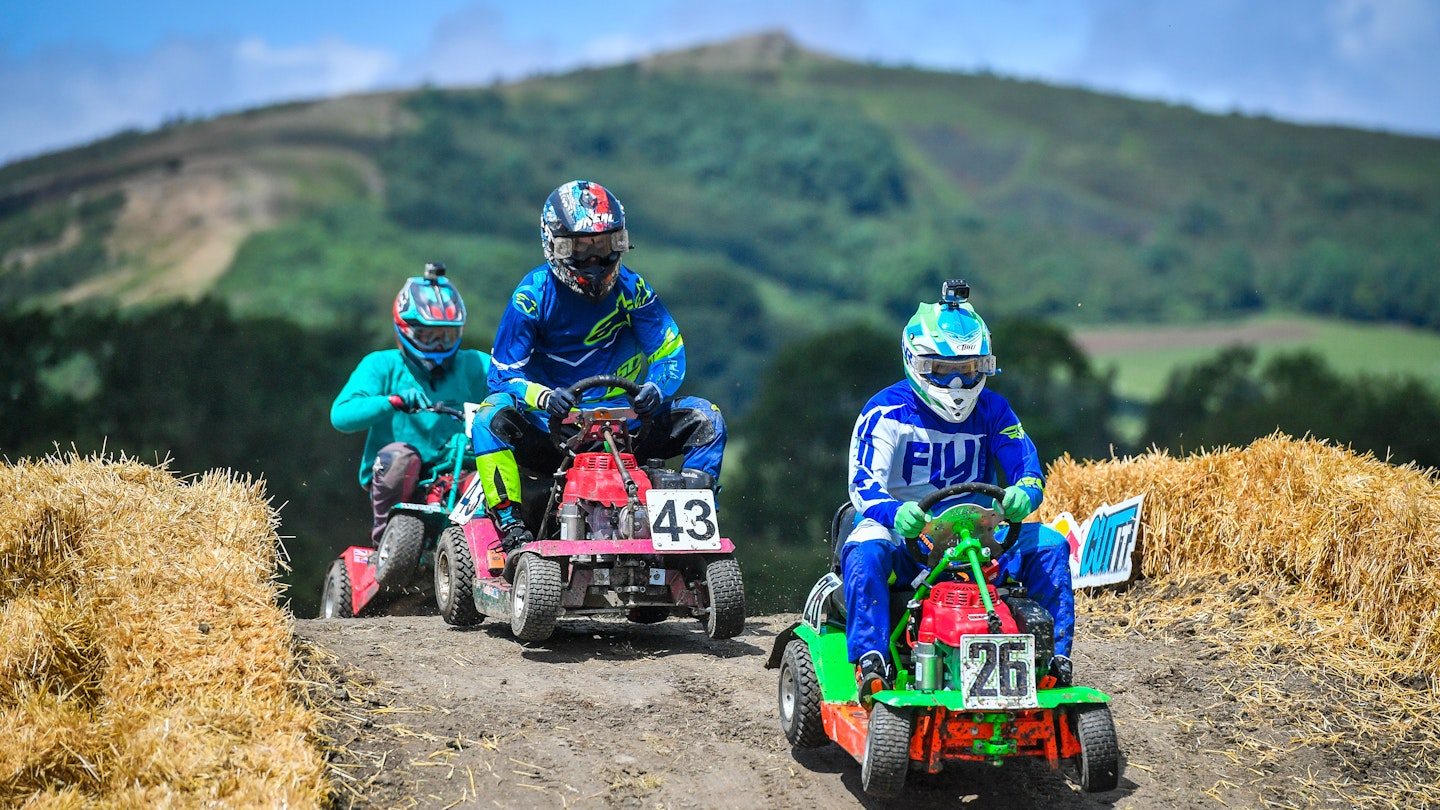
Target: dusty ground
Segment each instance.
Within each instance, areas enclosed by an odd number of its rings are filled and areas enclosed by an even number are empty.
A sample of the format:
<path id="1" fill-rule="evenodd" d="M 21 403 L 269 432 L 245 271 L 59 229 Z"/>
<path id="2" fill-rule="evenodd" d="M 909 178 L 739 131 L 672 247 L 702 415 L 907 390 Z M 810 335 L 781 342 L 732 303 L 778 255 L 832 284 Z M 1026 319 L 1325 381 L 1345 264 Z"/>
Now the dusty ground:
<path id="1" fill-rule="evenodd" d="M 298 621 L 297 630 L 345 684 L 330 698 L 338 767 L 346 773 L 341 807 L 623 807 L 650 808 L 859 807 L 886 806 L 862 795 L 858 764 L 838 746 L 792 753 L 777 724 L 775 671 L 762 668 L 774 638 L 795 616 L 754 617 L 736 640 L 711 641 L 690 621 L 644 626 L 620 622 L 568 621 L 546 644 L 524 646 L 511 639 L 507 626 L 492 621 L 468 632 L 448 627 L 436 616 Z M 1082 615 L 1076 653 L 1078 681 L 1108 691 L 1127 767 L 1117 791 L 1085 795 L 1062 775 L 1034 762 L 952 767 L 937 777 L 914 773 L 906 785 L 905 807 L 1194 808 L 1337 805 L 1293 789 L 1296 784 L 1337 776 L 1322 756 L 1301 750 L 1257 769 L 1238 744 L 1231 722 L 1239 713 L 1235 697 L 1218 685 L 1234 675 L 1208 647 L 1193 639 L 1126 636 L 1106 642 L 1087 637 Z M 1286 737 L 1282 717 L 1275 731 L 1277 740 Z"/>

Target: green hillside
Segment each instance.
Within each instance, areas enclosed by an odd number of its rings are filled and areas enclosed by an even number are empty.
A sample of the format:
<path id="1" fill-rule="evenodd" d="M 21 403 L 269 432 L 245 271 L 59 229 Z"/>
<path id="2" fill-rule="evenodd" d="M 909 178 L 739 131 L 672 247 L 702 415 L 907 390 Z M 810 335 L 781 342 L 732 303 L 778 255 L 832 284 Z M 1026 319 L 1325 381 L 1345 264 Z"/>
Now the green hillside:
<path id="1" fill-rule="evenodd" d="M 986 315 L 1044 317 L 1072 326 L 1194 322 L 1277 311 L 1335 314 L 1347 319 L 1440 326 L 1440 141 L 1334 128 L 1305 127 L 994 77 L 858 65 L 803 51 L 781 37 L 761 37 L 625 65 L 476 90 L 427 90 L 291 105 L 135 133 L 0 169 L 0 303 L 22 307 L 74 303 L 127 306 L 214 293 L 245 314 L 279 315 L 317 326 L 371 321 L 381 335 L 385 305 L 401 277 L 431 259 L 444 260 L 471 300 L 476 344 L 483 346 L 513 281 L 539 261 L 535 222 L 545 193 L 567 178 L 603 181 L 625 201 L 637 245 L 629 263 L 651 279 L 685 326 L 709 393 L 734 404 L 749 402 L 755 368 L 777 345 L 849 319 L 891 325 L 948 276 L 969 278 Z"/>

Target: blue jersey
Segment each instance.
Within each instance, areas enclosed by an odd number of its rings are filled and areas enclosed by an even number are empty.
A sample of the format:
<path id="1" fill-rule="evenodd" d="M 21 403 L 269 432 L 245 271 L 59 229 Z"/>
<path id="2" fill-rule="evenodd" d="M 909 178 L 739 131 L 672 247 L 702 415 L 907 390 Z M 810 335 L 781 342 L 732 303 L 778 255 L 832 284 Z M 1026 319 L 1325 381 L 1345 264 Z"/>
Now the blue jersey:
<path id="1" fill-rule="evenodd" d="M 509 394 L 533 410 L 538 409 L 537 398 L 547 389 L 565 387 L 593 375 L 616 375 L 639 383 L 654 382 L 666 399 L 674 395 L 686 374 L 684 345 L 677 324 L 642 277 L 621 265 L 613 290 L 598 302 L 592 302 L 557 283 L 548 265 L 541 265 L 521 280 L 503 314 L 494 343 L 490 383 L 492 391 Z M 586 394 L 586 401 L 618 400 L 620 391 L 595 391 Z M 544 427 L 543 420 L 531 420 Z"/>
<path id="2" fill-rule="evenodd" d="M 883 537 L 900 543 L 893 531 L 895 515 L 904 501 L 919 501 L 925 496 L 950 485 L 969 482 L 998 483 L 998 473 L 1003 471 L 1006 482 L 1023 487 L 1036 508 L 1043 498 L 1043 473 L 1035 446 L 1003 395 L 983 389 L 971 414 L 959 424 L 942 419 L 918 398 L 909 383 L 903 380 L 877 393 L 863 408 L 852 437 L 849 463 L 850 497 L 861 519 L 850 538 L 851 542 Z M 976 493 L 947 499 L 930 511 L 935 515 L 957 503 L 970 501 L 990 508 L 994 500 Z"/>

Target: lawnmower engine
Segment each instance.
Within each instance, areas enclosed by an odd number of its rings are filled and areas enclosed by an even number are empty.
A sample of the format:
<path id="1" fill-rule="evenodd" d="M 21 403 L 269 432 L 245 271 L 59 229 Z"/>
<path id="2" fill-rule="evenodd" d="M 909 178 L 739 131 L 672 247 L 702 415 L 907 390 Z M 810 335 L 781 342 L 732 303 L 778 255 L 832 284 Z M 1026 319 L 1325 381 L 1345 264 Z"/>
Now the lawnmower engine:
<path id="1" fill-rule="evenodd" d="M 988 617 L 976 583 L 950 581 L 937 583 L 921 607 L 921 617 L 912 652 L 917 689 L 960 689 L 962 636 L 991 634 Z M 993 586 L 987 585 L 999 619 L 1001 634 L 1022 633 L 1007 606 L 1001 601 Z"/>
<path id="2" fill-rule="evenodd" d="M 632 454 L 593 452 L 577 454 L 574 464 L 566 473 L 566 482 L 558 512 L 560 540 L 610 540 L 641 539 L 650 538 L 650 521 L 644 505 L 646 494 L 651 487 L 650 477 L 638 466 Z M 617 454 L 623 464 L 623 469 L 615 463 Z M 630 486 L 634 488 L 633 498 L 628 490 Z"/>

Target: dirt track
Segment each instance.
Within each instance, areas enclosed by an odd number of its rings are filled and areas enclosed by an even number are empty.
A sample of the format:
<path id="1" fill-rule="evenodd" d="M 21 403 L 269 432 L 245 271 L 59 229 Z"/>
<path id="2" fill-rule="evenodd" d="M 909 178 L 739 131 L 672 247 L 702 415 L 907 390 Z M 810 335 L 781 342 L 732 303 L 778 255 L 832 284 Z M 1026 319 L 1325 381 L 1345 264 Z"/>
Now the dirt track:
<path id="1" fill-rule="evenodd" d="M 762 668 L 774 638 L 795 616 L 754 617 L 735 640 L 712 642 L 690 621 L 643 626 L 619 622 L 569 621 L 544 645 L 521 646 L 499 622 L 464 631 L 447 627 L 437 616 L 298 621 L 298 635 L 336 656 L 330 666 L 348 682 L 329 709 L 341 718 L 333 729 L 347 783 L 340 806 L 445 808 L 458 807 L 832 808 L 885 806 L 862 795 L 857 762 L 836 746 L 792 754 L 775 719 L 776 672 Z M 1088 795 L 1038 762 L 957 766 L 933 777 L 913 773 L 906 788 L 906 807 L 1200 808 L 1265 806 L 1265 800 L 1294 801 L 1285 786 L 1334 774 L 1326 763 L 1302 750 L 1264 773 L 1248 767 L 1226 722 L 1237 718 L 1236 700 L 1218 687 L 1225 664 L 1200 643 L 1185 638 L 1088 640 L 1082 615 L 1076 652 L 1078 680 L 1109 692 L 1127 769 L 1116 792 Z"/>

